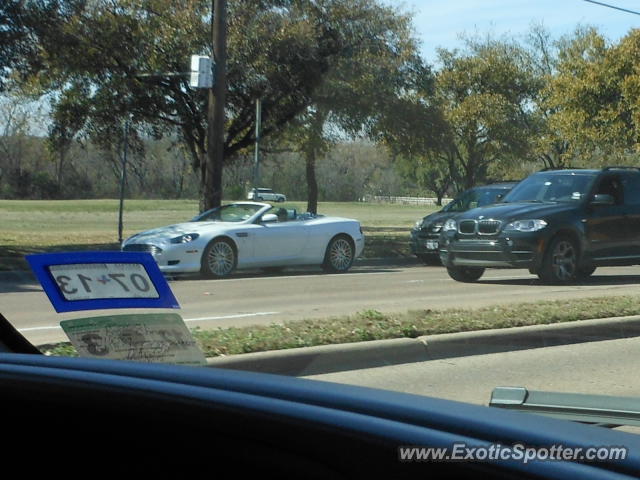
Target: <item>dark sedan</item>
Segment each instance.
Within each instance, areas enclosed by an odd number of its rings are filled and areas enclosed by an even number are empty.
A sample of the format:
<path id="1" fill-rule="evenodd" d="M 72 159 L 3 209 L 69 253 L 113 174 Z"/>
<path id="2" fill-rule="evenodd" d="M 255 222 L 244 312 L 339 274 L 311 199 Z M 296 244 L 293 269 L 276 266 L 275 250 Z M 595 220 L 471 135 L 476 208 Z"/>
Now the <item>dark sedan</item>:
<path id="1" fill-rule="evenodd" d="M 426 216 L 422 219 L 417 221 L 411 232 L 410 246 L 412 254 L 416 255 L 421 260 L 427 264 L 440 264 L 438 253 L 438 241 L 442 227 L 447 220 L 456 217 L 462 213 L 474 208 L 498 202 L 515 186 L 516 182 L 505 182 L 475 187 L 465 191 L 439 211 Z"/>

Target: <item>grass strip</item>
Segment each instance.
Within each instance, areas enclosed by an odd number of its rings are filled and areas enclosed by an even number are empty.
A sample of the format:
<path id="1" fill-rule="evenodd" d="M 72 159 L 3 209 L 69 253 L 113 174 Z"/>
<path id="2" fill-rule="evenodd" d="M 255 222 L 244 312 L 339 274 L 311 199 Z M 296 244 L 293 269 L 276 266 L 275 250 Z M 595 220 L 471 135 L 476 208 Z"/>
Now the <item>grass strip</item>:
<path id="1" fill-rule="evenodd" d="M 564 301 L 545 301 L 495 306 L 473 309 L 419 310 L 388 314 L 373 310 L 362 311 L 354 315 L 312 320 L 291 321 L 283 324 L 212 329 L 208 330 L 194 329 L 192 334 L 207 357 L 314 346 L 399 338 L 413 338 L 428 335 L 557 323 L 640 314 L 640 296 L 604 296 Z M 41 347 L 46 354 L 69 356 L 77 355 L 68 342 Z"/>

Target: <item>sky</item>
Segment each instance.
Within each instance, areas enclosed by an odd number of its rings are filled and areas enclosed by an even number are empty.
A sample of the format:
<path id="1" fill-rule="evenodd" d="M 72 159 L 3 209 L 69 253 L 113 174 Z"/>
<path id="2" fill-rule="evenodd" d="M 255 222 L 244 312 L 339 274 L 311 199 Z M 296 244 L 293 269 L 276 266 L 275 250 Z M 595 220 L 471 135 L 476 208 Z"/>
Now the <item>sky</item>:
<path id="1" fill-rule="evenodd" d="M 640 28 L 640 15 L 636 15 L 579 0 L 413 0 L 393 1 L 387 3 L 398 6 L 403 10 L 414 12 L 414 26 L 418 37 L 422 43 L 422 55 L 431 63 L 435 63 L 437 57 L 436 48 L 441 47 L 452 49 L 464 45 L 458 36 L 463 33 L 485 35 L 489 33 L 498 38 L 504 34 L 517 37 L 525 35 L 533 23 L 541 23 L 549 30 L 554 38 L 558 38 L 573 31 L 577 25 L 589 25 L 597 27 L 602 34 L 613 42 L 624 36 L 631 28 Z M 640 0 L 598 0 L 600 2 L 635 11 L 640 12 Z"/>

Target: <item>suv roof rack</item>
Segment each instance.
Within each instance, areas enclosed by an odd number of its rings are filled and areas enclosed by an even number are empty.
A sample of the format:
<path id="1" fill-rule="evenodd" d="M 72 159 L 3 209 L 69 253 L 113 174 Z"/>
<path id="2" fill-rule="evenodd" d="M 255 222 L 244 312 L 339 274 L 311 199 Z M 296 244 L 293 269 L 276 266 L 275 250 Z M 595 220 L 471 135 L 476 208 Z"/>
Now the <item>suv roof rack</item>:
<path id="1" fill-rule="evenodd" d="M 546 167 L 542 169 L 538 170 L 538 172 L 552 171 L 565 170 L 575 170 L 586 169 L 582 167 L 563 166 L 559 166 L 561 167 Z"/>
<path id="2" fill-rule="evenodd" d="M 603 171 L 616 170 L 635 170 L 640 171 L 640 167 L 624 166 L 610 166 L 603 168 Z"/>
<path id="3" fill-rule="evenodd" d="M 480 185 L 476 185 L 476 187 L 485 187 L 489 186 L 502 184 L 507 183 L 518 183 L 522 180 L 512 180 L 506 179 L 508 180 L 487 180 L 488 183 Z"/>

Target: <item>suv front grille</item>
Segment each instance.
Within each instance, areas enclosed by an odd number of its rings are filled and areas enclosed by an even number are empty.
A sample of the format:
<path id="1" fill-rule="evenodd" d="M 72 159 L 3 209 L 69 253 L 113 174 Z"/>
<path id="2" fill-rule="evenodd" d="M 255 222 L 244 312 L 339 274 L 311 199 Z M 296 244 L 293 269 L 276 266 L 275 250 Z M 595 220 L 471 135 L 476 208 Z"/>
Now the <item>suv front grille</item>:
<path id="1" fill-rule="evenodd" d="M 497 233 L 502 222 L 495 220 L 480 220 L 478 223 L 478 233 L 482 235 L 491 235 Z"/>
<path id="2" fill-rule="evenodd" d="M 464 234 L 474 234 L 476 231 L 476 221 L 474 220 L 462 220 L 459 224 L 459 233 Z"/>
<path id="3" fill-rule="evenodd" d="M 162 249 L 154 245 L 148 244 L 131 244 L 124 246 L 123 251 L 142 252 L 146 252 L 150 253 L 154 255 L 161 253 Z"/>
<path id="4" fill-rule="evenodd" d="M 477 234 L 482 235 L 492 235 L 498 232 L 502 221 L 489 219 L 487 220 L 464 220 L 460 221 L 458 230 L 460 234 L 469 235 Z"/>

